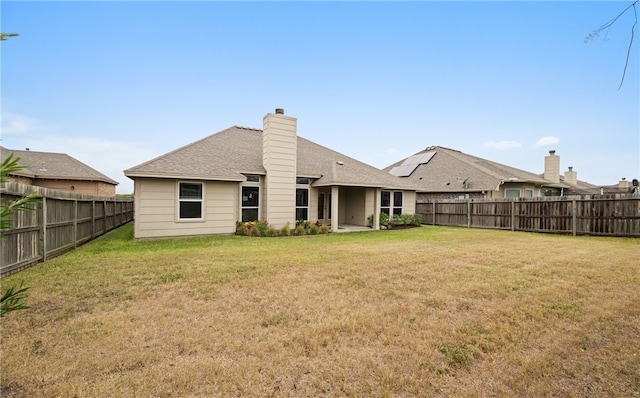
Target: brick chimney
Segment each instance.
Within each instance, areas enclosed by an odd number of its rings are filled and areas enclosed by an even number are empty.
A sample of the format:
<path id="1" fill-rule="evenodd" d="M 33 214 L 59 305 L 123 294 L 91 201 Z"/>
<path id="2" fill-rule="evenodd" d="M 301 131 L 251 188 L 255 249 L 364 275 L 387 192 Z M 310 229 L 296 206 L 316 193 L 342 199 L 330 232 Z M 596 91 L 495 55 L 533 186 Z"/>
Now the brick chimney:
<path id="1" fill-rule="evenodd" d="M 549 181 L 556 183 L 560 183 L 560 160 L 559 156 L 555 155 L 556 150 L 550 150 L 549 155 L 545 157 L 544 178 Z"/>
<path id="2" fill-rule="evenodd" d="M 571 167 L 568 167 L 568 171 L 565 171 L 564 176 L 564 181 L 565 183 L 573 185 L 577 185 L 577 172 L 573 171 L 573 167 L 569 166 Z"/>
<path id="3" fill-rule="evenodd" d="M 285 116 L 283 109 L 277 108 L 274 114 L 269 113 L 263 117 L 263 165 L 266 171 L 264 190 L 264 207 L 263 218 L 276 228 L 280 228 L 289 222 L 291 226 L 295 226 L 296 165 L 297 157 L 297 118 Z"/>

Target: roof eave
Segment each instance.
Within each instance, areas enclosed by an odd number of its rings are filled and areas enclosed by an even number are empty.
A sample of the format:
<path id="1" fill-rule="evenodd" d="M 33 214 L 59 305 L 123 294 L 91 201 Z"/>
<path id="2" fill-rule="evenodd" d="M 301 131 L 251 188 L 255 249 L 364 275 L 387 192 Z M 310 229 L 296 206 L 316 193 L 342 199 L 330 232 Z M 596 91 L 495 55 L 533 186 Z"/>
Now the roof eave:
<path id="1" fill-rule="evenodd" d="M 125 172 L 125 176 L 131 179 L 140 178 L 154 178 L 171 179 L 194 180 L 219 181 L 241 182 L 246 181 L 246 177 L 240 174 L 236 176 L 223 175 L 189 175 L 175 174 L 153 173 L 146 172 L 148 173 Z"/>

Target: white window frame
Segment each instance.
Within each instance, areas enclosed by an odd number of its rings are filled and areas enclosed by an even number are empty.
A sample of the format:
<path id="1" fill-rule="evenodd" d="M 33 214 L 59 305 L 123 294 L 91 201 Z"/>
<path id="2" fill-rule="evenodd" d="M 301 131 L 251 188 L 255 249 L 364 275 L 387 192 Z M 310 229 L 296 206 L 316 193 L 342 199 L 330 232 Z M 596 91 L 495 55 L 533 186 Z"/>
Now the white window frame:
<path id="1" fill-rule="evenodd" d="M 261 175 L 247 175 L 245 176 L 250 177 L 255 180 L 257 176 L 257 181 L 247 181 L 240 184 L 240 201 L 239 205 L 240 209 L 239 218 L 242 222 L 243 218 L 243 209 L 257 209 L 257 220 L 261 220 L 261 185 L 260 186 L 261 179 Z M 258 201 L 257 206 L 243 206 L 243 188 L 247 187 L 256 188 L 258 189 Z"/>
<path id="2" fill-rule="evenodd" d="M 179 222 L 200 222 L 205 220 L 205 186 L 204 182 L 200 181 L 190 181 L 177 181 L 176 186 L 176 220 Z M 182 202 L 188 202 L 192 203 L 196 202 L 200 203 L 200 218 L 182 218 L 180 209 Z M 199 199 L 191 198 L 181 198 L 181 184 L 200 185 L 201 191 L 201 196 Z"/>
<path id="3" fill-rule="evenodd" d="M 380 213 L 382 213 L 384 208 L 389 216 L 393 217 L 394 214 L 403 214 L 404 198 L 404 191 L 382 190 L 380 194 Z M 382 196 L 384 192 L 389 192 L 389 206 L 382 206 Z M 402 202 L 399 207 L 395 205 L 395 197 L 397 192 L 402 196 Z M 395 212 L 399 209 L 399 213 Z"/>
<path id="4" fill-rule="evenodd" d="M 297 214 L 299 209 L 306 209 L 307 218 L 302 221 L 309 221 L 309 214 L 310 192 L 310 179 L 298 177 L 296 180 L 296 204 L 294 217 L 298 222 Z M 306 206 L 299 206 L 297 201 L 298 197 L 298 190 L 306 190 Z"/>

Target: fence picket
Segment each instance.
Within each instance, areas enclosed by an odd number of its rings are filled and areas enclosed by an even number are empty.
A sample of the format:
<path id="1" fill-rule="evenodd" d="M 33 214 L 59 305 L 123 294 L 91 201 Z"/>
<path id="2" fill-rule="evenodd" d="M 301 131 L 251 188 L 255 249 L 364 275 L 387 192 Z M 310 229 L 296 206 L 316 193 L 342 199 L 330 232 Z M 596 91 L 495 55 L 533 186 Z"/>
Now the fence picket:
<path id="1" fill-rule="evenodd" d="M 423 223 L 433 225 L 465 226 L 476 228 L 484 228 L 562 234 L 640 237 L 640 195 L 596 195 L 531 198 L 503 199 L 437 199 L 416 203 L 416 213 L 421 215 Z"/>
<path id="2" fill-rule="evenodd" d="M 133 220 L 133 198 L 108 198 L 72 193 L 10 182 L 2 184 L 0 201 L 4 204 L 23 196 L 25 192 L 37 191 L 37 195 L 41 200 L 36 211 L 17 212 L 13 216 L 11 229 L 3 230 L 0 242 L 0 278 L 70 250 L 99 236 L 114 228 Z M 95 205 L 101 202 L 101 206 Z"/>

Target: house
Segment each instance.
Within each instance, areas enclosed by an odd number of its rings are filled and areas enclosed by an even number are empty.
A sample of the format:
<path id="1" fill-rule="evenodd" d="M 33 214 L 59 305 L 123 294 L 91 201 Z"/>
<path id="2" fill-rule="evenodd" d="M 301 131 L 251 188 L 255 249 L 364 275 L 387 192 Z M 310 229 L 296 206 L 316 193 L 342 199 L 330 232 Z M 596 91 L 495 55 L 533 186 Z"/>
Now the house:
<path id="1" fill-rule="evenodd" d="M 116 195 L 117 182 L 78 160 L 66 154 L 61 153 L 41 152 L 27 150 L 12 150 L 0 146 L 0 156 L 3 161 L 11 154 L 20 158 L 19 164 L 26 168 L 6 176 L 9 180 L 20 183 L 76 193 L 108 197 L 112 197 Z"/>
<path id="2" fill-rule="evenodd" d="M 421 186 L 417 200 L 464 198 L 507 198 L 549 196 L 580 192 L 594 186 L 577 180 L 577 173 L 570 167 L 564 176 L 560 176 L 560 158 L 552 150 L 545 158 L 545 172 L 541 175 L 532 173 L 474 156 L 455 150 L 438 146 L 431 146 L 424 150 L 390 165 L 383 170 L 393 175 L 405 179 L 410 183 Z"/>
<path id="3" fill-rule="evenodd" d="M 286 115 L 282 109 L 276 109 L 275 113 L 269 113 L 263 117 L 263 130 L 234 126 L 124 171 L 125 175 L 134 180 L 135 215 L 135 238 L 235 233 L 236 221 L 265 220 L 278 229 L 288 224 L 293 228 L 297 220 L 318 221 L 331 226 L 331 231 L 337 231 L 347 225 L 366 226 L 368 215 L 375 214 L 373 228 L 379 228 L 378 213 L 400 214 L 415 213 L 416 187 L 406 181 L 366 164 L 298 136 L 297 131 L 297 119 Z"/>

